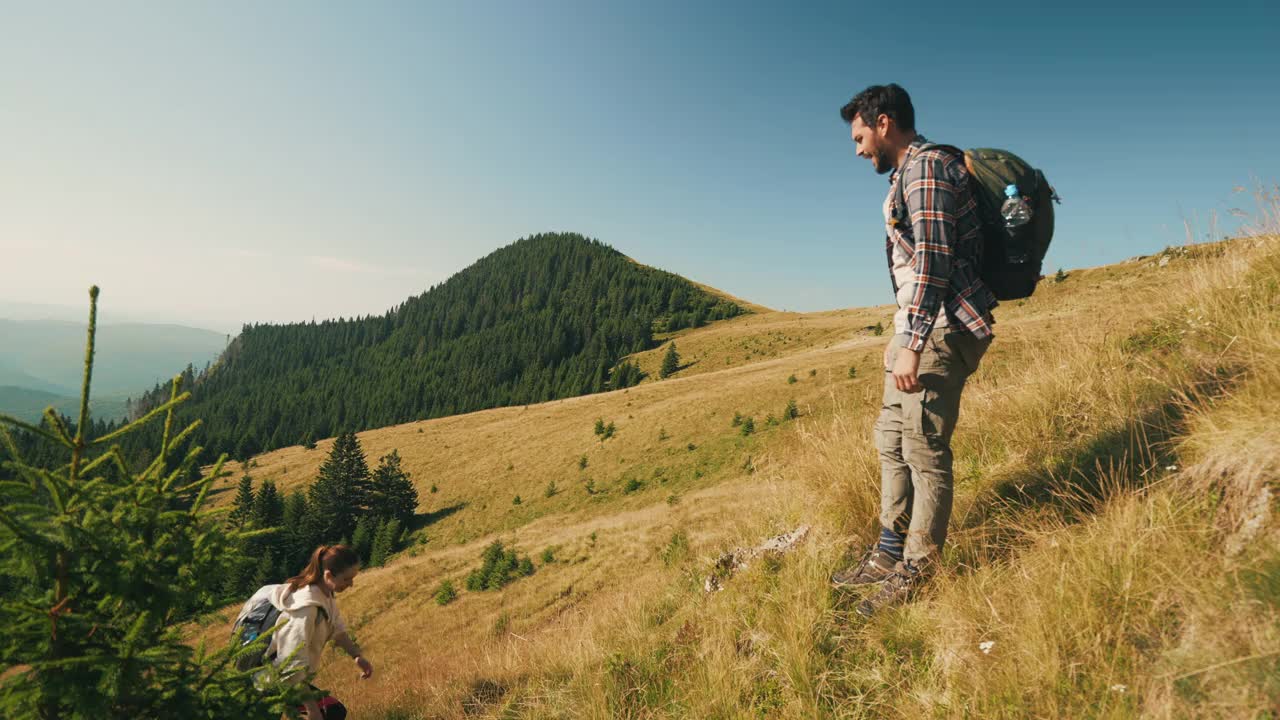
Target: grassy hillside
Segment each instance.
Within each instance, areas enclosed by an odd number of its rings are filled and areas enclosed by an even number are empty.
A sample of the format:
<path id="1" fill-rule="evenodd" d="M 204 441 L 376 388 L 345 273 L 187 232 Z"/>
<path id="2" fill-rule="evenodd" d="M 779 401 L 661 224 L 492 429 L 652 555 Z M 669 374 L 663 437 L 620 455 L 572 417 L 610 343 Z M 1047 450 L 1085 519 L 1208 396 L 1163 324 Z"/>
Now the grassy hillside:
<path id="1" fill-rule="evenodd" d="M 487 255 L 440 284 L 379 316 L 306 323 L 246 326 L 210 371 L 194 379 L 192 401 L 182 409 L 181 418 L 204 418 L 201 442 L 215 452 L 228 452 L 238 459 L 311 439 L 402 422 L 586 394 L 635 384 L 636 376 L 617 366 L 626 355 L 653 347 L 655 329 L 678 330 L 737 316 L 746 311 L 720 295 L 713 295 L 676 275 L 639 264 L 599 241 L 572 233 L 545 233 L 526 237 Z M 147 395 L 147 406 L 167 399 L 167 388 L 157 387 Z"/>
<path id="2" fill-rule="evenodd" d="M 370 457 L 398 448 L 425 503 L 418 543 L 383 568 L 366 570 L 340 601 L 353 629 L 379 668 L 374 681 L 360 681 L 336 651 L 319 679 L 362 717 L 660 718 L 965 717 L 1262 717 L 1280 701 L 1280 550 L 1273 512 L 1280 448 L 1274 409 L 1280 399 L 1280 239 L 1270 236 L 1183 248 L 1113 266 L 1079 270 L 998 311 L 997 340 L 969 387 L 956 440 L 957 499 L 943 573 L 915 603 L 863 622 L 852 611 L 855 601 L 829 591 L 826 577 L 874 535 L 879 473 L 869 434 L 883 382 L 879 362 L 890 308 L 811 314 L 764 313 L 674 335 L 687 366 L 671 378 L 609 393 L 389 427 L 359 434 Z M 443 608 L 431 598 L 441 580 L 460 588 L 486 544 L 496 537 L 534 558 L 537 572 L 497 592 L 465 592 Z M 709 596 L 700 583 L 716 555 L 735 545 L 750 545 L 805 522 L 815 530 L 795 554 L 758 562 Z M 309 482 L 329 446 L 288 448 L 255 458 L 249 470 L 289 488 Z M 206 619 L 200 636 L 223 640 L 227 613 Z M 617 434 L 603 442 L 591 430 L 597 418 L 616 423 Z M 801 417 L 769 424 L 794 398 Z M 754 418 L 756 432 L 744 436 L 734 414 Z M 640 355 L 641 366 L 657 366 L 661 348 Z"/>

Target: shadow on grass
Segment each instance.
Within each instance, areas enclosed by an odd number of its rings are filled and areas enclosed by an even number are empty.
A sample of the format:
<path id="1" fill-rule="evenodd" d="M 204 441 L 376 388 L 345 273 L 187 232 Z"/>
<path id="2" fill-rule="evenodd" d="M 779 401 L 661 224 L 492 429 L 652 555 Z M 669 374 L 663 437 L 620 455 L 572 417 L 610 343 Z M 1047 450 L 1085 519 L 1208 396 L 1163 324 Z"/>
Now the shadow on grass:
<path id="1" fill-rule="evenodd" d="M 461 502 L 450 506 L 447 506 L 431 512 L 416 514 L 410 524 L 410 531 L 417 531 L 426 528 L 466 508 L 469 503 L 465 502 Z"/>
<path id="2" fill-rule="evenodd" d="M 1109 498 L 1117 493 L 1143 489 L 1165 475 L 1165 468 L 1177 463 L 1173 451 L 1174 440 L 1182 433 L 1188 408 L 1205 399 L 1223 395 L 1241 375 L 1236 369 L 1220 368 L 1191 383 L 1183 396 L 1172 392 L 1157 406 L 1127 420 L 1122 427 L 1083 438 L 1061 453 L 1049 467 L 1020 469 L 1001 476 L 971 500 L 963 517 L 953 519 L 953 533 L 967 536 L 965 542 L 952 545 L 959 554 L 956 570 L 960 572 L 1007 558 L 1024 544 L 1027 524 L 1040 525 L 1043 520 L 1066 524 L 1080 523 L 1096 515 Z"/>

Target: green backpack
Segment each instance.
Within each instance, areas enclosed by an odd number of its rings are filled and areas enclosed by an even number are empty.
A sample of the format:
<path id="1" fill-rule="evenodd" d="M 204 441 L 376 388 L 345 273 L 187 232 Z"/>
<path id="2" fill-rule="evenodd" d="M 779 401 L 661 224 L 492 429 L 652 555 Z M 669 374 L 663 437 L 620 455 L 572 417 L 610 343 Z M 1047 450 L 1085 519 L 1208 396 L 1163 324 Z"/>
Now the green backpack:
<path id="1" fill-rule="evenodd" d="M 941 149 L 962 155 L 972 180 L 971 186 L 977 205 L 983 237 L 980 276 L 999 301 L 1030 297 L 1042 275 L 1042 264 L 1054 232 L 1054 203 L 1061 201 L 1041 171 L 1032 167 L 1016 155 L 1006 150 L 982 148 L 965 151 L 953 146 L 928 144 L 920 149 Z M 1005 200 L 1005 187 L 1015 184 L 1033 212 L 1030 222 L 1012 229 L 1006 228 L 1000 210 Z M 906 208 L 902 185 L 898 183 L 898 207 Z"/>

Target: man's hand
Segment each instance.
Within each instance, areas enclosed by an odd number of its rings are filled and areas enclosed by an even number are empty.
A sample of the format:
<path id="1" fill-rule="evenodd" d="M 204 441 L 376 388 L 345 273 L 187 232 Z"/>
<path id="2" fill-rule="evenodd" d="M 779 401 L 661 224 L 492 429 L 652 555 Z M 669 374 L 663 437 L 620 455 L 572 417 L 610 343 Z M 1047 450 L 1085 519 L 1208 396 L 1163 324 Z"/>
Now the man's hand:
<path id="1" fill-rule="evenodd" d="M 920 352 L 909 349 L 905 347 L 900 347 L 891 371 L 897 388 L 900 392 L 914 393 L 922 390 L 917 374 L 920 361 Z"/>
<path id="2" fill-rule="evenodd" d="M 355 657 L 355 661 L 361 671 L 361 679 L 369 679 L 373 674 L 373 667 L 370 661 L 369 661 L 361 655 Z"/>

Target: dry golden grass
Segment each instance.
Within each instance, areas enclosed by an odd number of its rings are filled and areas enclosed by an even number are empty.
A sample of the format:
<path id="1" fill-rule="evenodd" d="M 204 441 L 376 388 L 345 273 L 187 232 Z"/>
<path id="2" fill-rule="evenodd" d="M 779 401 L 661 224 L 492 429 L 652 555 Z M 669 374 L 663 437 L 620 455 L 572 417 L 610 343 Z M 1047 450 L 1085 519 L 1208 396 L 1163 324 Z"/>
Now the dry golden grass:
<path id="1" fill-rule="evenodd" d="M 957 448 L 957 502 L 944 576 L 919 602 L 866 623 L 827 590 L 826 577 L 875 531 L 879 468 L 869 437 L 880 394 L 882 338 L 866 329 L 889 318 L 888 307 L 806 314 L 764 312 L 677 335 L 686 368 L 671 378 L 612 393 L 384 428 L 358 436 L 371 460 L 396 448 L 435 520 L 420 532 L 427 539 L 383 568 L 364 571 L 340 604 L 379 672 L 366 683 L 334 652 L 320 678 L 361 717 L 703 718 L 917 717 L 1247 716 L 1275 700 L 1276 686 L 1254 677 L 1277 649 L 1276 604 L 1258 573 L 1277 557 L 1270 507 L 1280 449 L 1274 426 L 1277 395 L 1275 285 L 1255 287 L 1249 263 L 1275 263 L 1274 245 L 1237 241 L 1099 268 L 1075 270 L 1061 283 L 1046 281 L 1031 300 L 1001 306 L 996 344 L 967 391 Z M 494 537 L 534 557 L 553 546 L 558 561 L 496 593 L 467 593 L 441 608 L 430 597 L 443 578 L 458 586 Z M 709 597 L 698 578 L 722 548 L 756 541 L 803 522 L 816 523 L 811 540 L 782 562 L 760 562 Z M 289 448 L 256 458 L 252 473 L 292 490 L 310 482 L 332 441 L 313 449 Z M 758 432 L 745 439 L 730 422 L 735 413 L 754 416 Z M 601 443 L 591 431 L 596 418 L 617 423 L 617 436 Z M 802 418 L 767 427 L 793 397 Z M 677 533 L 688 537 L 690 552 L 662 552 Z M 220 619 L 203 628 L 203 636 L 221 641 L 227 625 Z M 654 377 L 662 350 L 637 358 Z M 622 492 L 632 477 L 645 483 L 637 493 Z M 1201 306 L 1184 304 L 1189 286 Z M 587 478 L 603 493 L 587 495 Z M 561 493 L 543 497 L 552 480 Z"/>

